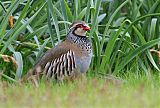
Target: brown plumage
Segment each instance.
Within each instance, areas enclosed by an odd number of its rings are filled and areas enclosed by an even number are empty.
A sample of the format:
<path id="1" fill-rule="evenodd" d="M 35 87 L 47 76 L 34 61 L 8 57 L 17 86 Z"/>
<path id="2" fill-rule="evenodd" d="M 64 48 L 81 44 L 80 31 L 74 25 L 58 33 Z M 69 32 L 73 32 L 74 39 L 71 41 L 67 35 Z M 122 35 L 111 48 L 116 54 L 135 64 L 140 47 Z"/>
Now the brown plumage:
<path id="1" fill-rule="evenodd" d="M 80 21 L 76 22 L 75 22 L 70 26 L 70 30 L 65 40 L 53 48 L 47 51 L 40 59 L 36 65 L 33 71 L 33 75 L 40 74 L 38 75 L 43 75 L 48 79 L 54 79 L 63 80 L 66 76 L 66 78 L 75 77 L 85 73 L 88 69 L 91 61 L 92 54 L 91 43 L 89 39 L 87 39 L 86 35 L 85 37 L 86 31 L 90 30 L 90 29 L 84 22 Z"/>

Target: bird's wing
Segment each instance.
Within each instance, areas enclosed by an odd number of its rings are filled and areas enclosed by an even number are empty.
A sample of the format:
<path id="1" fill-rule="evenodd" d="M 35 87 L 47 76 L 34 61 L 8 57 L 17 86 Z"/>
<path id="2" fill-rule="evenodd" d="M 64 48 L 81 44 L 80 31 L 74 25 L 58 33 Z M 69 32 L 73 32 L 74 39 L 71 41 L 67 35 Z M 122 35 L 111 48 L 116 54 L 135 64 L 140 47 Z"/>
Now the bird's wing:
<path id="1" fill-rule="evenodd" d="M 69 46 L 69 43 L 65 42 L 62 42 L 62 43 L 56 46 L 56 47 L 51 49 L 46 52 L 38 62 L 36 65 L 34 70 L 33 71 L 35 75 L 38 72 L 36 71 L 43 72 L 48 76 L 46 77 L 54 77 L 53 75 L 61 76 L 59 75 L 63 74 L 67 75 L 71 74 L 70 72 L 76 67 L 75 60 L 75 55 L 74 51 L 71 50 Z M 40 66 L 40 70 L 39 68 Z"/>

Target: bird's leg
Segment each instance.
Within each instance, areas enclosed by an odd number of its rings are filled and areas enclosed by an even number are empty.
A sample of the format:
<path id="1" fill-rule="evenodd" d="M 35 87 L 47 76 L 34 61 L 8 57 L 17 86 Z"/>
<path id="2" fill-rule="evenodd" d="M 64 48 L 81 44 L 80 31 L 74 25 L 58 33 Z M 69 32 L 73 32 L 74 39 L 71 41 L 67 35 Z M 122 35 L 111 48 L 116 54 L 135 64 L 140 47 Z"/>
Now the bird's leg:
<path id="1" fill-rule="evenodd" d="M 31 76 L 31 82 L 37 87 L 39 87 L 39 83 L 37 79 L 37 76 Z"/>

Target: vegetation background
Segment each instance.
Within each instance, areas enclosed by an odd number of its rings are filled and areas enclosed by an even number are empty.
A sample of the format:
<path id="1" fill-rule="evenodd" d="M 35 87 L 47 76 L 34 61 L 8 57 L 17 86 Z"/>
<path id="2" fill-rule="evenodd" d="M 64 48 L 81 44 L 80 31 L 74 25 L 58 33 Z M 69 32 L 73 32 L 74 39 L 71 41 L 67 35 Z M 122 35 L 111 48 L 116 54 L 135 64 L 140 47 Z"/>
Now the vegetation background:
<path id="1" fill-rule="evenodd" d="M 87 106 L 93 105 L 94 107 L 101 106 L 105 106 L 107 100 L 109 107 L 114 107 L 115 105 L 124 106 L 129 106 L 133 104 L 133 107 L 158 107 L 160 99 L 157 96 L 159 95 L 158 91 L 160 82 L 159 78 L 160 66 L 160 7 L 160 0 L 1 0 L 0 4 L 0 79 L 0 104 L 2 102 L 4 106 L 12 107 L 17 105 L 37 107 L 43 107 L 46 105 L 55 105 L 61 107 L 71 107 L 73 102 L 73 107 L 78 105 L 83 106 L 83 105 Z M 82 20 L 86 22 L 91 26 L 91 30 L 88 35 L 92 42 L 94 53 L 91 66 L 87 74 L 87 82 L 76 82 L 72 84 L 66 84 L 62 86 L 48 84 L 48 86 L 42 82 L 39 88 L 35 90 L 34 86 L 29 84 L 23 85 L 19 84 L 20 79 L 32 68 L 40 56 L 47 50 L 55 46 L 59 42 L 63 41 L 68 31 L 68 27 L 72 22 L 78 20 Z M 18 103 L 13 101 L 18 97 Z M 127 100 L 126 104 L 123 104 L 123 100 Z M 32 99 L 26 102 L 26 100 L 31 98 Z M 41 103 L 41 101 L 46 102 L 48 103 Z M 25 94 L 22 97 L 21 93 Z M 87 102 L 83 100 L 88 99 Z M 158 99 L 153 98 L 154 96 Z M 136 97 L 137 101 L 134 98 Z"/>

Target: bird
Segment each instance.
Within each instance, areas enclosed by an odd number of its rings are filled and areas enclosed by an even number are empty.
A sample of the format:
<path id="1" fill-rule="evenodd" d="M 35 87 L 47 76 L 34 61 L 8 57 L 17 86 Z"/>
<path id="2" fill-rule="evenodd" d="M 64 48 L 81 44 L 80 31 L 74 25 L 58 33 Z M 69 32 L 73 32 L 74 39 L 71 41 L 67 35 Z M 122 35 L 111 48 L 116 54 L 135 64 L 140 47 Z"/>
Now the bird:
<path id="1" fill-rule="evenodd" d="M 92 56 L 92 46 L 91 41 L 86 35 L 86 34 L 91 28 L 83 21 L 75 21 L 70 25 L 68 34 L 66 36 L 65 40 L 61 42 L 57 45 L 54 47 L 50 49 L 45 53 L 43 55 L 39 60 L 35 66 L 33 70 L 33 74 L 31 75 L 43 75 L 46 79 L 50 79 L 62 81 L 65 79 L 75 78 L 85 75 L 85 74 L 89 68 L 91 62 Z"/>

